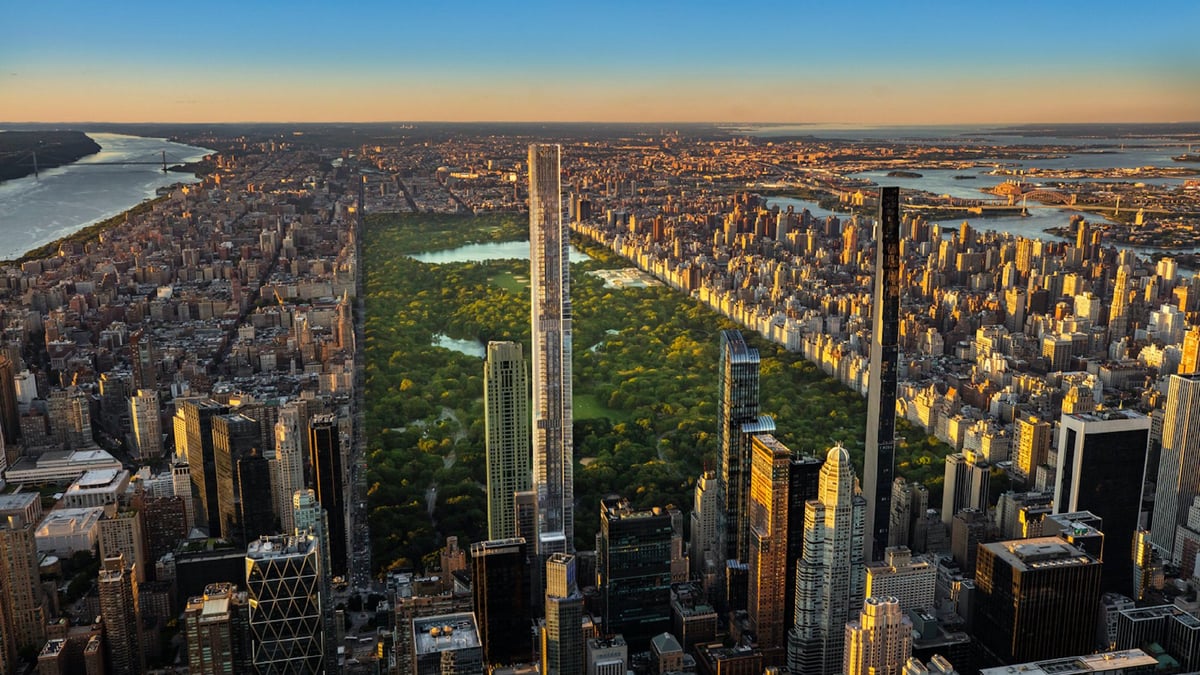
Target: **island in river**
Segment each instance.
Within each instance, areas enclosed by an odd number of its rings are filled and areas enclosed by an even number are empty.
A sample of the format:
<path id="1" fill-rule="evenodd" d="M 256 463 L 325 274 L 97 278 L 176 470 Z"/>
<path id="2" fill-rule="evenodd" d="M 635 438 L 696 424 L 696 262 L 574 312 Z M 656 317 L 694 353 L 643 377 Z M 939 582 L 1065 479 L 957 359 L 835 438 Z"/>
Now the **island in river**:
<path id="1" fill-rule="evenodd" d="M 2 131 L 0 135 L 0 181 L 24 177 L 34 173 L 33 153 L 36 153 L 38 171 L 68 164 L 100 151 L 102 147 L 81 131 Z"/>

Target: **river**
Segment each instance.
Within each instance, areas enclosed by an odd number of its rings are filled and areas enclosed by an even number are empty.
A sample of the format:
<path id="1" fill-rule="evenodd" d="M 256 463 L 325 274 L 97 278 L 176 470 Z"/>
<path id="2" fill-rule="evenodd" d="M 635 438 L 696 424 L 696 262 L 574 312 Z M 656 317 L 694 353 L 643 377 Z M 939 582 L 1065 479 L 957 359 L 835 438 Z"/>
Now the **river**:
<path id="1" fill-rule="evenodd" d="M 194 183 L 200 180 L 191 174 L 176 172 L 162 172 L 161 165 L 94 165 L 99 162 L 158 161 L 165 150 L 169 165 L 195 161 L 213 151 L 160 139 L 105 133 L 85 132 L 101 146 L 101 151 L 70 164 L 44 171 L 38 177 L 30 176 L 0 183 L 0 260 L 16 259 L 28 251 L 66 236 L 99 221 L 119 214 L 154 196 L 159 188 L 179 183 Z"/>

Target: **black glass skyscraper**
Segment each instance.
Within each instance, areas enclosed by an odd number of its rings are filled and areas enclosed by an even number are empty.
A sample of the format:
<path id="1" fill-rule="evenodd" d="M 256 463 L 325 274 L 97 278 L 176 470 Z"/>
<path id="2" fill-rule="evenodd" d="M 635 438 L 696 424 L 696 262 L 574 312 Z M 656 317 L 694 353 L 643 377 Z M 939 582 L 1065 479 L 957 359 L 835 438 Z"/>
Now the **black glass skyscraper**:
<path id="1" fill-rule="evenodd" d="M 536 558 L 524 539 L 520 537 L 479 542 L 471 545 L 472 589 L 478 629 L 485 660 L 488 664 L 501 665 L 528 662 L 533 657 L 530 633 L 532 614 L 530 588 L 532 567 Z"/>
<path id="2" fill-rule="evenodd" d="M 323 414 L 312 417 L 309 427 L 310 449 L 315 492 L 319 502 L 328 514 L 329 532 L 329 551 L 331 562 L 331 576 L 345 576 L 347 572 L 347 526 L 345 502 L 345 486 L 343 460 L 339 435 L 337 415 Z"/>
<path id="3" fill-rule="evenodd" d="M 622 634 L 631 648 L 646 649 L 651 638 L 670 629 L 671 542 L 673 533 L 670 513 L 662 509 L 634 510 L 626 498 L 610 497 L 601 500 L 601 529 L 597 539 L 597 575 L 602 599 L 604 631 L 609 634 Z"/>
<path id="4" fill-rule="evenodd" d="M 881 558 L 888 543 L 891 489 L 894 476 L 894 448 L 897 378 L 899 308 L 901 291 L 899 275 L 899 187 L 885 187 L 880 189 L 880 209 L 875 246 L 876 272 L 873 306 L 873 325 L 868 387 L 868 413 L 863 492 L 868 504 L 866 515 L 866 559 L 873 560 Z"/>

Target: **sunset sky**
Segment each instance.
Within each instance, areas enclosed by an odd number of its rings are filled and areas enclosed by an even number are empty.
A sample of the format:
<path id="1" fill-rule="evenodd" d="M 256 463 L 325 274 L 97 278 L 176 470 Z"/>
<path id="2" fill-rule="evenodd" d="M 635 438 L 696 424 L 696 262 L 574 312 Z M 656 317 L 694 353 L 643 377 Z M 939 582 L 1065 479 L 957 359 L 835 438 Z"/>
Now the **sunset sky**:
<path id="1" fill-rule="evenodd" d="M 833 122 L 857 124 L 905 124 L 1200 120 L 1200 2 L 989 2 L 900 3 L 764 2 L 754 3 L 666 2 L 346 2 L 346 7 L 299 1 L 73 3 L 0 1 L 0 120 L 9 122 L 448 121 L 606 121 Z"/>

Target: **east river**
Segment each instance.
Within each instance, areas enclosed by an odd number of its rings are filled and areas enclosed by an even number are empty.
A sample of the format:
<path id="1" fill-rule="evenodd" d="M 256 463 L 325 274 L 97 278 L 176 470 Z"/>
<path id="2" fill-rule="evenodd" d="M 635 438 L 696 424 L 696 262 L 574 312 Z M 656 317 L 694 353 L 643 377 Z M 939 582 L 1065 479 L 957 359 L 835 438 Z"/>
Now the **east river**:
<path id="1" fill-rule="evenodd" d="M 35 248 L 69 235 L 91 224 L 121 213 L 154 196 L 159 188 L 179 183 L 195 183 L 199 180 L 191 174 L 178 172 L 163 172 L 160 165 L 93 165 L 98 162 L 156 162 L 166 152 L 168 165 L 196 161 L 213 151 L 159 139 L 104 133 L 85 132 L 101 146 L 101 151 L 73 163 L 41 172 L 39 177 L 29 176 L 0 183 L 0 260 L 12 260 Z"/>

